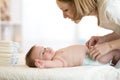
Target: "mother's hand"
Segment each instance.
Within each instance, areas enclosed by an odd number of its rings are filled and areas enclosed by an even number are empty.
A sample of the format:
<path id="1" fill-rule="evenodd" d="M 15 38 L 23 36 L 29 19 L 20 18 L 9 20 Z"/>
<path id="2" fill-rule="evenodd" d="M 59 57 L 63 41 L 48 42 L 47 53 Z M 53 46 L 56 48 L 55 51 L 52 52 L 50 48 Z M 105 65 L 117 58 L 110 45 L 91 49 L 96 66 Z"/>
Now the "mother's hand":
<path id="1" fill-rule="evenodd" d="M 86 43 L 86 45 L 90 50 L 91 46 L 95 46 L 97 44 L 102 42 L 101 36 L 92 36 Z"/>
<path id="2" fill-rule="evenodd" d="M 90 49 L 90 54 L 89 52 L 90 57 L 94 60 L 97 60 L 104 55 L 111 51 L 111 49 L 108 43 L 107 42 L 102 44 L 97 44 Z"/>

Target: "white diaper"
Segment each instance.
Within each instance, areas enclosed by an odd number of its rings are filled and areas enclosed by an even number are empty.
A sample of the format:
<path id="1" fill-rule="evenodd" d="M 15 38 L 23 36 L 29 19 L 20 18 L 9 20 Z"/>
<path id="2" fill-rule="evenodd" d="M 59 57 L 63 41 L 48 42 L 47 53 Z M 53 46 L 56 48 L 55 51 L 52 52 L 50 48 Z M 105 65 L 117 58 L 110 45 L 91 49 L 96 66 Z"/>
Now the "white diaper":
<path id="1" fill-rule="evenodd" d="M 101 63 L 95 60 L 93 60 L 88 56 L 86 56 L 83 62 L 83 66 L 95 66 L 106 65 L 110 65 L 110 63 L 104 64 Z"/>

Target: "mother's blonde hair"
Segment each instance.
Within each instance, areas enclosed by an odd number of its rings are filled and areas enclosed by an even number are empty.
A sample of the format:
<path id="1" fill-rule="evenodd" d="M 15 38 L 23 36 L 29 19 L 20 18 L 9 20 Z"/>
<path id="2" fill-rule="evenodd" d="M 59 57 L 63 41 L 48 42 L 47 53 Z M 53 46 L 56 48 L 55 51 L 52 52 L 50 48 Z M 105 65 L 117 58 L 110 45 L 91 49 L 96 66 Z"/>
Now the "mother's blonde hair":
<path id="1" fill-rule="evenodd" d="M 91 12 L 96 10 L 97 8 L 97 0 L 57 0 L 61 2 L 69 3 L 73 4 L 76 10 L 74 11 L 76 11 L 74 15 L 74 19 L 76 20 L 80 20 L 83 16 L 89 15 Z"/>

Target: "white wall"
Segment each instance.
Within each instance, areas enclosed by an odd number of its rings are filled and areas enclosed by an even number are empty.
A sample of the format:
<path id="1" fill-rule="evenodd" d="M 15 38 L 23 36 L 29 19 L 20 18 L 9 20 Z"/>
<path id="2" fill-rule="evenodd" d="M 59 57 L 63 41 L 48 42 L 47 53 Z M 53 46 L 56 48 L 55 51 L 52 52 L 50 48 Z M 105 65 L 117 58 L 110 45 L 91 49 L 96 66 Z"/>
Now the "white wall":
<path id="1" fill-rule="evenodd" d="M 111 30 L 108 30 L 98 26 L 97 24 L 98 24 L 97 18 L 94 16 L 87 16 L 83 17 L 83 18 L 79 24 L 77 24 L 78 28 L 78 32 L 80 41 L 81 44 L 85 44 L 87 40 L 88 40 L 92 37 L 90 36 L 102 36 L 112 32 Z"/>
<path id="2" fill-rule="evenodd" d="M 77 43 L 85 44 L 85 43 L 91 36 L 96 35 L 101 35 L 106 34 L 112 31 L 104 30 L 102 29 L 97 26 L 97 19 L 94 17 L 84 17 L 80 23 L 76 25 L 72 21 L 64 19 L 61 10 L 57 7 L 56 2 L 56 0 L 23 0 L 22 9 L 23 15 L 22 19 L 23 17 L 23 32 L 22 30 L 23 36 L 23 51 L 27 52 L 32 45 L 37 44 L 41 44 L 39 45 L 54 47 L 52 48 L 56 49 L 67 46 L 72 44 Z"/>
<path id="3" fill-rule="evenodd" d="M 39 44 L 47 46 L 53 46 L 51 47 L 56 48 L 64 46 L 69 44 L 69 45 L 75 42 L 76 42 L 76 35 L 75 37 L 76 31 L 75 33 L 76 28 L 75 24 L 69 20 L 66 20 L 63 18 L 61 10 L 57 7 L 56 2 L 56 0 L 23 0 L 23 8 L 22 6 L 23 12 L 23 30 L 23 49 L 26 53 L 31 46 L 35 44 Z"/>
<path id="4" fill-rule="evenodd" d="M 10 0 L 10 12 L 11 10 L 10 17 L 11 15 L 10 19 L 11 17 L 11 22 L 15 24 L 20 24 L 21 23 L 22 15 L 22 0 Z"/>

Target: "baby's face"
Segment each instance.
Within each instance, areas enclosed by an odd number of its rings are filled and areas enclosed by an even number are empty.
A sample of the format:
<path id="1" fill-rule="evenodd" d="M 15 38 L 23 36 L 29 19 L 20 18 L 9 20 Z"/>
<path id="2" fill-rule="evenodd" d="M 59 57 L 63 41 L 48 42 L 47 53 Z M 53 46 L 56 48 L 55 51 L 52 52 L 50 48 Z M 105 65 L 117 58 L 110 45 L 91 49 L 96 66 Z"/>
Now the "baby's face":
<path id="1" fill-rule="evenodd" d="M 50 60 L 54 57 L 55 53 L 53 49 L 49 48 L 45 48 L 42 46 L 35 46 L 32 52 L 32 58 L 35 59 L 46 60 Z"/>

